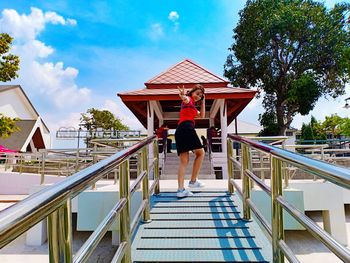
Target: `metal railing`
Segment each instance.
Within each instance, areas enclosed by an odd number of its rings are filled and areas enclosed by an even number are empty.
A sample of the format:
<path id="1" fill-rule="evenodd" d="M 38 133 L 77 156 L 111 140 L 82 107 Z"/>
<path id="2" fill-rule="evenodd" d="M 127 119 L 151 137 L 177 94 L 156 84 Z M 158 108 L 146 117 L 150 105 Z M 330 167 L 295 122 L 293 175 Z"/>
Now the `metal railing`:
<path id="1" fill-rule="evenodd" d="M 85 262 L 114 222 L 120 215 L 120 244 L 112 262 L 131 262 L 131 237 L 141 218 L 146 222 L 150 221 L 149 197 L 152 192 L 159 193 L 158 155 L 158 145 L 154 135 L 109 157 L 69 177 L 65 180 L 42 190 L 32 195 L 20 202 L 0 212 L 0 248 L 5 246 L 42 220 L 48 217 L 48 237 L 50 262 Z M 106 174 L 119 168 L 119 200 L 108 214 L 79 250 L 73 257 L 72 248 L 72 235 L 71 200 L 80 193 L 94 184 Z M 131 196 L 137 189 L 142 182 L 142 203 L 130 225 L 130 202 Z M 138 177 L 130 187 L 130 181 L 129 160 L 134 154 L 139 154 Z M 149 188 L 149 175 L 152 168 L 154 176 L 153 184 Z M 149 156 L 148 152 L 153 143 L 153 158 L 148 165 Z"/>
<path id="2" fill-rule="evenodd" d="M 128 147 L 142 140 L 142 138 L 126 138 L 122 139 L 94 139 L 89 143 L 94 147 L 90 148 L 64 149 L 41 149 L 37 152 L 19 153 L 0 153 L 0 160 L 6 172 L 8 170 L 13 172 L 26 173 L 34 173 L 42 175 L 40 182 L 42 185 L 45 181 L 45 175 L 69 176 L 97 162 L 110 156 L 115 153 Z"/>
<path id="3" fill-rule="evenodd" d="M 284 256 L 291 262 L 300 262 L 285 242 L 284 237 L 283 208 L 310 232 L 315 238 L 321 242 L 338 257 L 345 262 L 350 262 L 350 251 L 338 242 L 330 235 L 316 224 L 301 211 L 286 201 L 282 195 L 283 167 L 285 163 L 293 165 L 307 172 L 311 173 L 346 189 L 350 189 L 350 170 L 329 164 L 318 160 L 311 159 L 295 153 L 269 145 L 238 136 L 229 134 L 227 139 L 228 159 L 228 168 L 229 190 L 232 194 L 235 188 L 242 197 L 243 207 L 243 214 L 245 219 L 251 219 L 251 210 L 272 238 L 272 246 L 273 262 L 278 263 L 284 263 Z M 266 153 L 270 155 L 271 169 L 271 188 L 252 172 L 250 160 L 250 150 L 253 149 Z M 252 182 L 256 183 L 261 189 L 271 196 L 272 210 L 272 221 L 271 226 L 256 206 L 252 201 L 250 197 L 252 186 Z M 237 161 L 233 154 L 233 142 L 241 143 L 241 162 Z M 238 167 L 241 172 L 242 186 L 242 190 L 233 177 L 233 165 Z"/>

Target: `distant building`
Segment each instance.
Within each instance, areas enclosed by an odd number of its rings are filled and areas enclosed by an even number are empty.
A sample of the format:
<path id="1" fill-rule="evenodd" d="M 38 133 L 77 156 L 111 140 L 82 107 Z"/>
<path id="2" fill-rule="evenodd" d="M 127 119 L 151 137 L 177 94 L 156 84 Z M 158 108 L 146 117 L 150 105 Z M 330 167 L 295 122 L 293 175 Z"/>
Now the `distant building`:
<path id="1" fill-rule="evenodd" d="M 32 104 L 20 85 L 0 85 L 0 113 L 8 117 L 21 119 L 16 124 L 21 130 L 16 132 L 9 137 L 5 139 L 0 138 L 0 144 L 7 148 L 23 152 L 34 152 L 40 149 L 50 148 L 51 145 L 50 132 L 48 128 Z"/>
<path id="2" fill-rule="evenodd" d="M 237 120 L 237 127 L 238 131 L 237 134 L 241 136 L 245 136 L 249 137 L 254 136 L 258 136 L 258 134 L 262 129 L 262 127 L 258 125 L 240 120 Z M 235 119 L 228 127 L 228 133 L 235 134 L 236 134 L 235 125 Z"/>

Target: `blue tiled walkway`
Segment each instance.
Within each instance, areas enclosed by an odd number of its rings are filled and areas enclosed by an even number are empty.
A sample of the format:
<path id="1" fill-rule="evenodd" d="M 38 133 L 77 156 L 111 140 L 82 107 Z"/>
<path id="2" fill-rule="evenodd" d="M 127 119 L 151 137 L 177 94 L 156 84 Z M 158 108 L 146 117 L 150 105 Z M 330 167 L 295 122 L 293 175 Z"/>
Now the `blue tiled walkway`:
<path id="1" fill-rule="evenodd" d="M 270 253 L 271 249 L 270 244 L 258 227 L 254 221 L 246 221 L 242 219 L 240 203 L 237 197 L 226 192 L 196 192 L 194 196 L 180 199 L 176 198 L 175 193 L 169 192 L 164 192 L 157 196 L 153 196 L 152 201 L 151 218 L 153 222 L 146 224 L 141 224 L 133 241 L 132 248 L 132 256 L 134 262 L 270 262 Z"/>

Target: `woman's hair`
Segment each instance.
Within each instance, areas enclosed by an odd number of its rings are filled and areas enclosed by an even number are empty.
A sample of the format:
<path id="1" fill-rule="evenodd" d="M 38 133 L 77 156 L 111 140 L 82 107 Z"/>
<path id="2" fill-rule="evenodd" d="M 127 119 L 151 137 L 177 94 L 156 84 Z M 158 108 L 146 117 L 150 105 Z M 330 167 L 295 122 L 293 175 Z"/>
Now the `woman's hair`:
<path id="1" fill-rule="evenodd" d="M 201 101 L 203 100 L 204 96 L 205 93 L 204 88 L 201 84 L 197 84 L 189 91 L 188 91 L 186 95 L 188 96 L 192 96 L 192 93 L 196 91 L 197 90 L 201 90 L 203 95 L 201 99 Z"/>

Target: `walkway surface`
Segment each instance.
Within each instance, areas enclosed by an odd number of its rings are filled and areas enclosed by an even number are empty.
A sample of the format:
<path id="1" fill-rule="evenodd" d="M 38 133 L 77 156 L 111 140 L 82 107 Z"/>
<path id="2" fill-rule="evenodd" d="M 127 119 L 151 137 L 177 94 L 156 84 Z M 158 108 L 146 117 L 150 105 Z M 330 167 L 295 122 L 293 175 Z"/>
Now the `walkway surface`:
<path id="1" fill-rule="evenodd" d="M 139 228 L 132 245 L 133 262 L 271 262 L 271 247 L 267 239 L 254 222 L 243 220 L 240 206 L 236 196 L 223 191 L 219 192 L 205 191 L 207 192 L 195 192 L 194 196 L 178 199 L 174 192 L 163 192 L 159 195 L 152 198 L 151 223 L 142 224 Z"/>
<path id="2" fill-rule="evenodd" d="M 296 254 L 299 260 L 303 263 L 337 263 L 343 262 L 334 255 L 322 244 L 314 238 L 306 231 L 286 231 L 286 242 Z M 38 247 L 33 247 L 25 245 L 25 234 L 0 250 L 0 263 L 17 263 L 21 262 L 32 263 L 44 263 L 49 261 L 48 254 L 48 248 L 46 243 Z M 95 263 L 109 262 L 116 250 L 116 246 L 111 246 L 111 234 L 108 232 L 88 262 Z M 73 254 L 78 250 L 91 233 L 91 231 L 75 231 L 75 214 L 73 214 Z M 203 180 L 206 184 L 205 191 L 211 192 L 215 191 L 224 192 L 227 188 L 227 181 L 223 180 Z M 160 180 L 160 188 L 163 194 L 170 194 L 167 192 L 175 192 L 177 187 L 177 180 Z M 308 215 L 322 227 L 322 212 L 308 212 Z M 233 200 L 231 204 L 238 206 L 236 207 L 227 207 L 227 209 L 242 211 L 240 200 L 234 195 L 229 198 Z M 350 238 L 350 205 L 346 205 L 346 223 L 348 234 Z M 255 222 L 247 222 L 252 235 L 255 235 L 254 231 L 260 231 L 256 227 Z M 106 181 L 102 180 L 97 183 L 97 188 L 103 187 L 108 184 L 113 184 L 113 181 Z M 264 246 L 270 244 L 270 242 L 261 242 L 256 239 L 256 245 L 261 246 L 264 251 Z M 185 231 L 181 232 L 177 229 L 175 230 L 169 230 L 178 235 L 188 234 Z M 155 207 L 162 205 L 166 205 L 159 202 L 154 202 L 157 201 L 153 199 Z M 217 221 L 218 222 L 224 222 L 234 224 L 235 220 Z M 203 254 L 206 250 L 197 250 L 197 254 Z M 194 236 L 195 231 L 198 235 L 199 230 L 195 230 L 189 233 Z M 175 220 L 166 226 L 175 226 Z M 229 231 L 236 234 L 245 229 L 239 230 L 237 228 L 237 232 Z M 176 205 L 184 205 L 180 202 L 187 201 L 183 199 Z M 3 203 L 2 206 L 8 206 L 12 203 Z M 222 242 L 228 239 L 222 238 L 221 241 Z M 168 256 L 169 260 L 173 261 L 171 257 Z M 184 202 L 187 205 L 192 202 Z M 204 223 L 204 219 L 198 222 Z M 192 223 L 196 226 L 200 223 Z M 158 221 L 159 224 L 165 221 Z M 145 228 L 145 224 L 140 226 Z M 152 224 L 157 222 L 153 220 Z M 160 240 L 164 242 L 165 238 Z M 218 230 L 222 233 L 224 231 Z M 210 229 L 204 231 L 210 231 Z"/>

